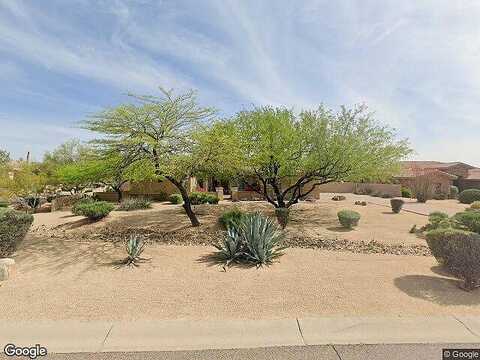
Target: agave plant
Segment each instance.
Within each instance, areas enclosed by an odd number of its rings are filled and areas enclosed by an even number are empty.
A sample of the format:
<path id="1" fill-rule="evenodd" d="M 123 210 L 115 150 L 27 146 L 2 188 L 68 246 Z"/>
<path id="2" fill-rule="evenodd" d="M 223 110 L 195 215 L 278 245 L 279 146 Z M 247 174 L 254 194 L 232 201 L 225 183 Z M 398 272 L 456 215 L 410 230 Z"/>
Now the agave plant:
<path id="1" fill-rule="evenodd" d="M 275 258 L 282 255 L 285 248 L 280 245 L 284 239 L 284 234 L 275 222 L 270 218 L 258 213 L 254 213 L 246 217 L 240 228 L 240 233 L 242 237 L 242 241 L 246 246 L 245 256 L 247 260 L 253 262 L 259 266 L 272 263 Z"/>
<path id="2" fill-rule="evenodd" d="M 126 242 L 126 247 L 127 257 L 124 259 L 123 264 L 129 266 L 138 266 L 139 263 L 150 260 L 142 257 L 141 256 L 145 248 L 145 243 L 143 239 L 140 235 L 136 234 L 132 234 Z"/>
<path id="3" fill-rule="evenodd" d="M 222 241 L 222 243 L 216 246 L 219 251 L 217 255 L 223 260 L 227 260 L 225 266 L 228 266 L 232 261 L 243 260 L 256 264 L 258 266 L 271 264 L 274 259 L 283 254 L 282 250 L 285 248 L 280 245 L 284 238 L 284 234 L 275 221 L 259 213 L 245 215 L 237 225 L 228 229 L 226 234 Z"/>

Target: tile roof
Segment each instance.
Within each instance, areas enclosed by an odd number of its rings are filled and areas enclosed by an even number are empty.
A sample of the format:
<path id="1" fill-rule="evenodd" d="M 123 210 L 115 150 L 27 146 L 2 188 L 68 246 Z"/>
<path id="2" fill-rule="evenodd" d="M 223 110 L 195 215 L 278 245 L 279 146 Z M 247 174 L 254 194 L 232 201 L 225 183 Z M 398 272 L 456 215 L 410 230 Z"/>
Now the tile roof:
<path id="1" fill-rule="evenodd" d="M 479 168 L 469 169 L 468 176 L 464 179 L 471 180 L 480 180 L 480 170 Z"/>

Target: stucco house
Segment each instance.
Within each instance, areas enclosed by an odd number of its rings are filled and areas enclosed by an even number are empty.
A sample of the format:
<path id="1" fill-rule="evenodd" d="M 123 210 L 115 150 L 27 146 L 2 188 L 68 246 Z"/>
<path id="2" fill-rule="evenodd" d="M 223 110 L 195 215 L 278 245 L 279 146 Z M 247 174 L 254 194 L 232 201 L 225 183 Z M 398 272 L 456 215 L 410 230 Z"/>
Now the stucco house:
<path id="1" fill-rule="evenodd" d="M 470 188 L 480 188 L 480 169 L 470 165 L 460 162 L 417 161 L 404 161 L 402 164 L 402 170 L 399 175 L 394 177 L 394 181 L 410 188 L 417 177 L 427 177 L 433 181 L 435 194 L 443 194 L 448 195 L 450 192 L 450 187 L 453 185 L 458 187 L 460 191 Z"/>

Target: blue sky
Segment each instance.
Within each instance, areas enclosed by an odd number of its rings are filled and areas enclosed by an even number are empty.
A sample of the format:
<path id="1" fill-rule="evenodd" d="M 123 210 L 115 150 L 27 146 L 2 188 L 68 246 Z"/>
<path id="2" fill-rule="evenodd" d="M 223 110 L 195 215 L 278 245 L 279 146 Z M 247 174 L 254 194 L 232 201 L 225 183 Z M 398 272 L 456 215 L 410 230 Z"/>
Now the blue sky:
<path id="1" fill-rule="evenodd" d="M 366 103 L 379 120 L 397 128 L 401 136 L 409 138 L 416 152 L 415 158 L 424 160 L 463 161 L 480 167 L 480 24 L 480 1 L 474 0 L 307 0 L 303 1 L 255 0 L 151 0 L 56 0 L 42 1 L 0 0 L 0 148 L 7 148 L 16 158 L 31 150 L 35 159 L 41 159 L 43 152 L 73 137 L 88 140 L 89 135 L 74 125 L 91 113 L 127 100 L 124 93 L 155 94 L 158 86 L 180 89 L 198 89 L 201 103 L 218 107 L 223 117 L 254 104 L 286 105 L 298 110 L 315 106 L 322 102 L 332 107 L 344 104 Z"/>

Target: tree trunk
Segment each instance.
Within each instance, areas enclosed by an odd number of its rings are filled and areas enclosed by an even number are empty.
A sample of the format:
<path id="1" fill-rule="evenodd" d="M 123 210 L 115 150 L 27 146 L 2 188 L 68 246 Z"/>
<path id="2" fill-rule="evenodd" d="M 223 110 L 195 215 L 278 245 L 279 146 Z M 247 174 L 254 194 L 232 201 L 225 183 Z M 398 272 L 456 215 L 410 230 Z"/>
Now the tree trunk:
<path id="1" fill-rule="evenodd" d="M 121 203 L 123 197 L 122 190 L 121 192 L 120 188 L 115 188 L 114 190 L 117 192 L 118 196 L 118 203 Z"/>
<path id="2" fill-rule="evenodd" d="M 180 192 L 183 200 L 184 202 L 183 207 L 185 211 L 191 222 L 192 226 L 197 227 L 195 226 L 200 226 L 200 223 L 198 219 L 191 206 L 191 203 L 189 198 L 188 193 L 183 184 L 175 179 L 170 177 L 165 177 L 174 184 Z"/>

